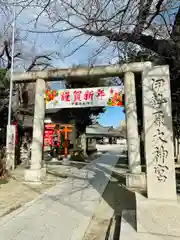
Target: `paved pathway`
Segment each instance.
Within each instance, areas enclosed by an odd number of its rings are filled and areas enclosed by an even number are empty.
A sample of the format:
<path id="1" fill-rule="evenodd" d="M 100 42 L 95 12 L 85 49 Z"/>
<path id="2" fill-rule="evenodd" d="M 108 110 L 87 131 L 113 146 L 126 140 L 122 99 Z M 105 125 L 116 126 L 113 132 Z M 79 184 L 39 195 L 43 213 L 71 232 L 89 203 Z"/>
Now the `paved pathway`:
<path id="1" fill-rule="evenodd" d="M 121 228 L 120 237 L 120 239 L 118 240 L 130 240 L 128 239 L 137 240 L 179 240 L 180 238 L 166 235 L 160 235 L 148 233 L 139 233 L 135 230 L 136 226 L 135 213 L 135 211 L 130 210 L 126 211 L 126 210 L 122 212 Z"/>
<path id="2" fill-rule="evenodd" d="M 67 179 L 62 183 L 56 185 L 51 190 L 44 194 L 34 201 L 28 204 L 0 220 L 0 240 L 56 240 L 82 240 L 88 225 L 98 205 L 101 200 L 101 196 L 107 186 L 112 170 L 112 166 L 116 165 L 118 160 L 118 156 L 112 153 L 108 154 L 108 153 L 101 156 L 80 170 L 74 170 L 73 177 Z"/>

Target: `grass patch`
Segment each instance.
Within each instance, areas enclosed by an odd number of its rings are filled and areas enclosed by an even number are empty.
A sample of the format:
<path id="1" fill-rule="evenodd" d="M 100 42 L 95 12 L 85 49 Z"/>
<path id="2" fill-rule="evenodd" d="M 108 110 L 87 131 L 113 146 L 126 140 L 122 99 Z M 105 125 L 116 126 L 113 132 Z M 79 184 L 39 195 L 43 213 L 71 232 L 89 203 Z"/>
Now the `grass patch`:
<path id="1" fill-rule="evenodd" d="M 7 184 L 8 182 L 8 180 L 6 179 L 0 179 L 0 185 Z"/>

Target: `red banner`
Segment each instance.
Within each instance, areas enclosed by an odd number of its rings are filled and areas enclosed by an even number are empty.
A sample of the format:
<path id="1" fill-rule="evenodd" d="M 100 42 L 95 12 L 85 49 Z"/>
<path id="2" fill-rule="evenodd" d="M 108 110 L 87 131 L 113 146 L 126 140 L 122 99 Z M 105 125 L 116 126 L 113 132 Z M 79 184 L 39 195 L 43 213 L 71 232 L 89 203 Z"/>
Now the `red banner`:
<path id="1" fill-rule="evenodd" d="M 45 124 L 44 129 L 44 146 L 60 146 L 61 140 L 61 133 L 63 133 L 65 139 L 67 140 L 68 138 L 68 133 L 71 132 L 72 132 L 72 125 L 68 124 Z M 55 128 L 57 125 L 61 128 L 55 132 Z"/>
<path id="2" fill-rule="evenodd" d="M 44 146 L 52 146 L 54 144 L 53 137 L 55 133 L 55 128 L 56 124 L 45 124 L 44 131 Z M 60 131 L 57 131 L 57 145 L 60 146 Z"/>

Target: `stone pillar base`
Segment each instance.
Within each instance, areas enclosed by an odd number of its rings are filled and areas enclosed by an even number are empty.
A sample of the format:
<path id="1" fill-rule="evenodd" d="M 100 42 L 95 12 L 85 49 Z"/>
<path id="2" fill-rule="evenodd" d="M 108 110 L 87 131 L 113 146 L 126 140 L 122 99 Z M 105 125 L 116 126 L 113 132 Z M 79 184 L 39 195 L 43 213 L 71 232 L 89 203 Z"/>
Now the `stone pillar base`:
<path id="1" fill-rule="evenodd" d="M 41 184 L 41 181 L 45 178 L 46 174 L 46 168 L 44 167 L 40 169 L 26 169 L 25 171 L 24 178 L 26 183 L 39 184 Z"/>
<path id="2" fill-rule="evenodd" d="M 70 165 L 70 160 L 67 156 L 67 158 L 64 157 L 62 161 L 62 165 L 68 165 L 66 166 Z"/>
<path id="3" fill-rule="evenodd" d="M 126 173 L 126 187 L 129 188 L 133 188 L 146 189 L 146 177 L 145 173 Z"/>
<path id="4" fill-rule="evenodd" d="M 138 199 L 136 196 L 136 224 L 137 232 L 142 233 L 157 234 L 161 235 L 178 237 L 179 240 L 180 238 L 180 205 L 175 201 L 170 201 L 150 200 L 145 198 L 144 200 Z"/>

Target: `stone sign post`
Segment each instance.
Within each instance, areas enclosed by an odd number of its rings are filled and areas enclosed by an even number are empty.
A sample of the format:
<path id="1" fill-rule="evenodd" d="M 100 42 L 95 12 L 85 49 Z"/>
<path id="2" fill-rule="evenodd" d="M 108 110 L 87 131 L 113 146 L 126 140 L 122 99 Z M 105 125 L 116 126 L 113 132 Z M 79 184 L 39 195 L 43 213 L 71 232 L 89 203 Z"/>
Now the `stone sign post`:
<path id="1" fill-rule="evenodd" d="M 143 102 L 144 124 L 146 172 L 147 174 L 147 192 L 148 198 L 143 197 L 136 193 L 136 224 L 137 232 L 152 234 L 156 234 L 168 236 L 173 236 L 180 237 L 180 207 L 177 203 L 176 190 L 175 171 L 173 141 L 172 121 L 171 110 L 171 102 L 170 87 L 169 70 L 168 66 L 155 66 L 148 69 L 144 69 L 143 74 Z"/>
<path id="2" fill-rule="evenodd" d="M 144 121 L 145 143 L 145 153 L 147 172 L 147 190 L 148 198 L 151 199 L 176 200 L 175 166 L 174 162 L 173 135 L 172 125 L 171 106 L 170 84 L 169 73 L 169 66 L 156 66 L 151 69 L 143 72 L 143 95 Z"/>
<path id="3" fill-rule="evenodd" d="M 7 138 L 6 143 L 7 141 L 6 146 L 7 146 L 6 153 L 7 154 L 6 167 L 9 171 L 10 170 L 15 168 L 15 142 L 16 130 L 15 125 L 7 125 Z"/>

